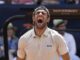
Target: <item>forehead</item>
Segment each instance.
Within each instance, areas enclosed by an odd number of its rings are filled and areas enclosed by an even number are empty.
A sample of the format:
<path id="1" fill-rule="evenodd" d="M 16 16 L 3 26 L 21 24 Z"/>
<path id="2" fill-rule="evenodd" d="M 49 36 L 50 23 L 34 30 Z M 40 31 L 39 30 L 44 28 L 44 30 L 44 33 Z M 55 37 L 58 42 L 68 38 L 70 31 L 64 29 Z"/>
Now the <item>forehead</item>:
<path id="1" fill-rule="evenodd" d="M 12 28 L 8 28 L 7 31 L 14 31 L 14 29 Z"/>

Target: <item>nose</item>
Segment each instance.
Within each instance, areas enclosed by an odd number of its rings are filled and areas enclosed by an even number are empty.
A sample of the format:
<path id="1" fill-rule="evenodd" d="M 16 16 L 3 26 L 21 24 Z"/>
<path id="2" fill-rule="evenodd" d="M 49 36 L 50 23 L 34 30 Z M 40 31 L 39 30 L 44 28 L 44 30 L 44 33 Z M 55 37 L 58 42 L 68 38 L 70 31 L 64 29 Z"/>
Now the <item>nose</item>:
<path id="1" fill-rule="evenodd" d="M 39 15 L 43 15 L 42 12 L 39 12 Z"/>

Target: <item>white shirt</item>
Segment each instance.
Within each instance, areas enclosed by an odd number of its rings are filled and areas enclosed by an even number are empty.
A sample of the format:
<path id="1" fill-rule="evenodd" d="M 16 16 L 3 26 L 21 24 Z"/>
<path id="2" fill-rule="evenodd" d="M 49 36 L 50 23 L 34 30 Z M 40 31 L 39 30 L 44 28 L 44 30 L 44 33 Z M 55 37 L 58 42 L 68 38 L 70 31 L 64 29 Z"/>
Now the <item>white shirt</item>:
<path id="1" fill-rule="evenodd" d="M 23 34 L 19 40 L 18 48 L 18 52 L 17 53 L 18 57 L 24 59 L 22 58 L 26 58 L 26 60 L 59 60 L 61 54 L 62 55 L 63 55 L 68 52 L 68 49 L 66 44 L 65 41 L 61 35 L 54 30 L 47 28 L 41 37 L 36 36 L 34 32 L 34 29 L 32 29 L 24 34 L 24 36 Z"/>
<path id="2" fill-rule="evenodd" d="M 76 52 L 76 45 L 75 40 L 72 34 L 65 32 L 64 37 L 65 40 L 69 49 L 69 54 L 72 55 L 74 54 L 75 56 Z"/>

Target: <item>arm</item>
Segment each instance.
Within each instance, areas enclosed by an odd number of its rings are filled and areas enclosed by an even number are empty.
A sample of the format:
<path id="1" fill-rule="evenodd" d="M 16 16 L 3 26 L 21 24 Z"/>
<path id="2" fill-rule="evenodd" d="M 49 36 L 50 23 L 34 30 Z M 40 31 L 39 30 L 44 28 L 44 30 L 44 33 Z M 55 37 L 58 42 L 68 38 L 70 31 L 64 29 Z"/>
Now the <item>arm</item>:
<path id="1" fill-rule="evenodd" d="M 25 51 L 25 38 L 23 37 L 22 36 L 19 40 L 18 45 L 17 58 L 17 60 L 25 60 L 25 54 L 26 56 Z"/>
<path id="2" fill-rule="evenodd" d="M 67 53 L 63 55 L 62 56 L 63 60 L 70 60 L 69 54 Z"/>
<path id="3" fill-rule="evenodd" d="M 22 59 L 18 57 L 17 57 L 17 60 L 24 60 L 26 59 Z"/>
<path id="4" fill-rule="evenodd" d="M 63 35 L 58 35 L 58 36 L 54 38 L 56 38 L 57 44 L 59 55 L 61 55 L 63 60 L 70 60 L 70 57 L 68 52 L 69 52 L 66 42 L 62 36 Z"/>

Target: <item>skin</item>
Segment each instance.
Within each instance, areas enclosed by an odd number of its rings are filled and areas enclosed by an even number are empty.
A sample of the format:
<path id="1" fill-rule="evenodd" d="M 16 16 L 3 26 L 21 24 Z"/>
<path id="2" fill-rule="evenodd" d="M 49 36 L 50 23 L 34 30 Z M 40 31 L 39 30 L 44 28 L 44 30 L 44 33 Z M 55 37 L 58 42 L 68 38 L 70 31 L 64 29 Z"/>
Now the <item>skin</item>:
<path id="1" fill-rule="evenodd" d="M 41 36 L 44 32 L 47 27 L 48 21 L 49 23 L 50 18 L 45 10 L 39 10 L 35 12 L 35 15 L 33 15 L 33 19 L 34 29 L 37 36 L 41 37 Z M 70 60 L 69 55 L 68 53 L 64 53 L 66 54 L 62 55 L 63 60 Z M 22 59 L 18 57 L 17 60 L 26 60 L 24 59 L 26 58 Z M 40 20 L 40 21 L 39 22 L 39 20 Z M 42 21 L 42 22 L 41 23 L 41 21 Z"/>
<path id="2" fill-rule="evenodd" d="M 65 23 L 60 24 L 57 28 L 56 26 L 56 29 L 59 30 L 61 31 L 57 31 L 61 34 L 64 35 L 66 28 L 66 27 Z"/>
<path id="3" fill-rule="evenodd" d="M 36 35 L 38 35 L 40 37 L 43 33 L 47 27 L 47 23 L 49 22 L 49 19 L 46 11 L 42 10 L 38 10 L 33 17 L 34 28 L 35 30 Z M 42 22 L 39 22 L 40 21 Z"/>
<path id="4" fill-rule="evenodd" d="M 7 32 L 8 37 L 13 37 L 15 32 L 14 31 L 13 29 L 8 29 Z"/>

